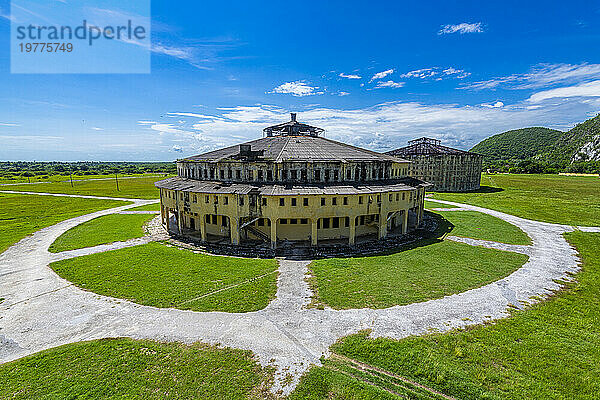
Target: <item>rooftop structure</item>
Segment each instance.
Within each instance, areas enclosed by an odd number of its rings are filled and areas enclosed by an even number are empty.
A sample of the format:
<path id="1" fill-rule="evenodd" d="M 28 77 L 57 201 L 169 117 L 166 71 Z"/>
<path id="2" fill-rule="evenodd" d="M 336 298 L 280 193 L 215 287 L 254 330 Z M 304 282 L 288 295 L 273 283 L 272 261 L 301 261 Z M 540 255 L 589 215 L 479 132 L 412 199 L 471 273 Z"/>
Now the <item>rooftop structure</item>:
<path id="1" fill-rule="evenodd" d="M 433 185 L 429 190 L 436 191 L 449 191 L 453 192 L 474 190 L 479 189 L 480 185 L 483 155 L 441 145 L 441 140 L 424 137 L 408 142 L 408 146 L 391 151 L 385 154 L 410 160 L 409 175 L 415 178 L 425 180 Z"/>
<path id="2" fill-rule="evenodd" d="M 402 234 L 416 227 L 422 219 L 424 194 L 426 183 L 408 176 L 409 162 L 403 159 L 323 138 L 323 129 L 296 122 L 296 115 L 292 114 L 291 121 L 264 128 L 264 138 L 177 160 L 178 176 L 155 183 L 161 193 L 161 212 L 164 224 L 173 232 L 190 236 L 198 236 L 199 240 L 217 242 L 227 239 L 233 244 L 267 242 L 274 248 L 280 243 L 296 242 L 314 246 L 340 241 L 353 245 L 357 240 L 375 240 L 386 237 L 390 233 Z"/>

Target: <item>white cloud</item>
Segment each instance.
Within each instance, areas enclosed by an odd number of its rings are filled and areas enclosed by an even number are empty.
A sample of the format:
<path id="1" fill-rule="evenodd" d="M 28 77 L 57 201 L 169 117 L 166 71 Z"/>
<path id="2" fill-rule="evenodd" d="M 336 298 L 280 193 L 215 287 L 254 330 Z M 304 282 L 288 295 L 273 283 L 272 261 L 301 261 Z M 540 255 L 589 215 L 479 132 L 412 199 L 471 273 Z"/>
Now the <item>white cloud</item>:
<path id="1" fill-rule="evenodd" d="M 543 91 L 535 93 L 528 98 L 528 101 L 537 103 L 546 100 L 554 98 L 586 97 L 600 97 L 600 79 L 595 81 L 589 82 L 573 86 L 557 88 Z"/>
<path id="2" fill-rule="evenodd" d="M 346 96 L 351 94 L 349 92 L 341 91 L 336 94 L 339 96 Z"/>
<path id="3" fill-rule="evenodd" d="M 375 74 L 373 75 L 369 82 L 373 82 L 375 80 L 382 79 L 391 74 L 394 72 L 394 69 L 389 69 Z"/>
<path id="4" fill-rule="evenodd" d="M 158 122 L 152 121 L 144 120 L 140 120 L 136 122 L 141 125 L 153 125 L 157 123 Z"/>
<path id="5" fill-rule="evenodd" d="M 182 117 L 190 117 L 204 119 L 210 119 L 219 118 L 212 116 L 203 114 L 184 112 L 170 112 L 166 114 L 168 115 L 166 116 L 173 117 L 179 116 Z"/>
<path id="6" fill-rule="evenodd" d="M 504 106 L 504 103 L 501 101 L 496 101 L 495 103 L 485 104 L 481 104 L 482 107 L 493 108 L 500 108 Z"/>
<path id="7" fill-rule="evenodd" d="M 105 129 L 101 128 L 96 127 L 98 126 L 94 126 L 93 125 L 92 130 L 97 131 L 102 131 Z"/>
<path id="8" fill-rule="evenodd" d="M 162 134 L 166 133 L 175 134 L 189 134 L 193 135 L 194 133 L 190 131 L 187 131 L 176 128 L 173 124 L 171 124 L 157 123 L 150 126 L 150 129 L 160 132 Z"/>
<path id="9" fill-rule="evenodd" d="M 0 10 L 0 18 L 2 18 L 6 19 L 10 21 L 14 21 L 14 17 L 13 17 L 8 13 L 1 9 Z"/>
<path id="10" fill-rule="evenodd" d="M 476 23 L 470 23 L 450 24 L 442 26 L 442 27 L 438 33 L 438 35 L 450 34 L 457 33 L 463 34 L 468 33 L 479 33 L 483 32 L 482 22 Z"/>
<path id="11" fill-rule="evenodd" d="M 280 85 L 273 89 L 270 93 L 290 94 L 297 97 L 301 97 L 322 94 L 324 93 L 322 91 L 318 91 L 319 87 L 313 86 L 308 85 L 305 81 L 296 81 L 284 83 Z"/>
<path id="12" fill-rule="evenodd" d="M 421 69 L 410 71 L 401 75 L 400 76 L 400 77 L 405 78 L 414 78 L 423 79 L 432 77 L 436 75 L 438 73 L 433 69 L 435 68 L 425 68 Z"/>
<path id="13" fill-rule="evenodd" d="M 351 79 L 362 79 L 362 77 L 356 74 L 348 74 L 340 73 L 338 76 L 342 78 Z"/>
<path id="14" fill-rule="evenodd" d="M 183 148 L 181 146 L 177 145 L 173 145 L 171 149 L 172 151 L 180 153 L 183 153 Z"/>
<path id="15" fill-rule="evenodd" d="M 381 81 L 376 84 L 375 89 L 384 88 L 400 88 L 404 86 L 406 84 L 403 82 L 396 82 L 390 80 L 386 81 Z"/>
<path id="16" fill-rule="evenodd" d="M 0 123 L 0 126 L 13 127 L 21 126 L 19 124 L 13 123 Z"/>
<path id="17" fill-rule="evenodd" d="M 457 69 L 450 67 L 451 68 L 443 69 L 442 73 L 447 76 L 452 76 L 461 79 L 468 77 L 468 76 L 472 74 L 461 69 Z"/>
<path id="18" fill-rule="evenodd" d="M 546 87 L 559 84 L 575 84 L 596 79 L 600 79 L 600 64 L 584 64 L 539 64 L 535 66 L 527 73 L 515 74 L 502 77 L 497 77 L 487 80 L 477 82 L 463 86 L 462 88 L 479 90 L 482 89 L 491 89 L 499 87 L 506 87 L 512 89 L 533 89 Z"/>

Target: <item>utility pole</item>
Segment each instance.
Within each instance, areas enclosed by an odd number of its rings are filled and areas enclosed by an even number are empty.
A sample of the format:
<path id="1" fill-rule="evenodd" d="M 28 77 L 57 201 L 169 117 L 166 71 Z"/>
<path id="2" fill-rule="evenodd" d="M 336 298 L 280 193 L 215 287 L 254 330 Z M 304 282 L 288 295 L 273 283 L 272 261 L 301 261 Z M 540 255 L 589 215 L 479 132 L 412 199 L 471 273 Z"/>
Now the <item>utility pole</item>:
<path id="1" fill-rule="evenodd" d="M 72 189 L 73 187 L 72 172 L 73 171 L 70 171 L 70 182 Z"/>
<path id="2" fill-rule="evenodd" d="M 119 188 L 117 173 L 116 171 L 115 173 L 116 187 L 117 191 L 120 191 Z"/>

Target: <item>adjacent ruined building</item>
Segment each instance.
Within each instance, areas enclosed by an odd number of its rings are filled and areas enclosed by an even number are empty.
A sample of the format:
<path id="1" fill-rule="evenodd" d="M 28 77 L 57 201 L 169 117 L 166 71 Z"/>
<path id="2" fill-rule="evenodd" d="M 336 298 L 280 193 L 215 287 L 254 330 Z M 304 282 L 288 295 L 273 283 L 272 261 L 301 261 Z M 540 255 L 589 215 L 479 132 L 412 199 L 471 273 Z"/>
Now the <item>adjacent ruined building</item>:
<path id="1" fill-rule="evenodd" d="M 210 243 L 253 244 L 263 242 L 274 248 L 284 242 L 316 246 L 327 244 L 351 244 L 382 239 L 391 233 L 401 235 L 415 229 L 423 219 L 424 197 L 427 183 L 409 176 L 409 162 L 399 158 L 363 149 L 324 138 L 322 129 L 297 122 L 293 113 L 291 121 L 263 129 L 264 138 L 183 159 L 177 161 L 178 176 L 155 182 L 160 191 L 162 221 L 169 231 Z"/>
<path id="2" fill-rule="evenodd" d="M 431 183 L 433 185 L 427 190 L 438 191 L 459 192 L 479 189 L 482 169 L 483 156 L 479 154 L 443 146 L 439 140 L 424 137 L 409 141 L 409 145 L 386 153 L 386 154 L 402 158 L 411 161 L 409 168 L 409 176 Z"/>

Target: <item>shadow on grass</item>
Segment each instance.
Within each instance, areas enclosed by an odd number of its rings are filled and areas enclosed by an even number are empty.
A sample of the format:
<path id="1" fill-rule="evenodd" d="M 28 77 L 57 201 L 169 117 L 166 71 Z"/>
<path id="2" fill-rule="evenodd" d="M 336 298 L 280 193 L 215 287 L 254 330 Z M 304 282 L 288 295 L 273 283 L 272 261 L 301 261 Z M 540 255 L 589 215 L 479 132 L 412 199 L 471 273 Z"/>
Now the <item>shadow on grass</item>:
<path id="1" fill-rule="evenodd" d="M 495 193 L 505 191 L 503 190 L 505 189 L 496 187 L 488 186 L 481 186 L 479 189 L 460 192 L 437 191 L 435 193 L 445 194 L 464 193 Z"/>

